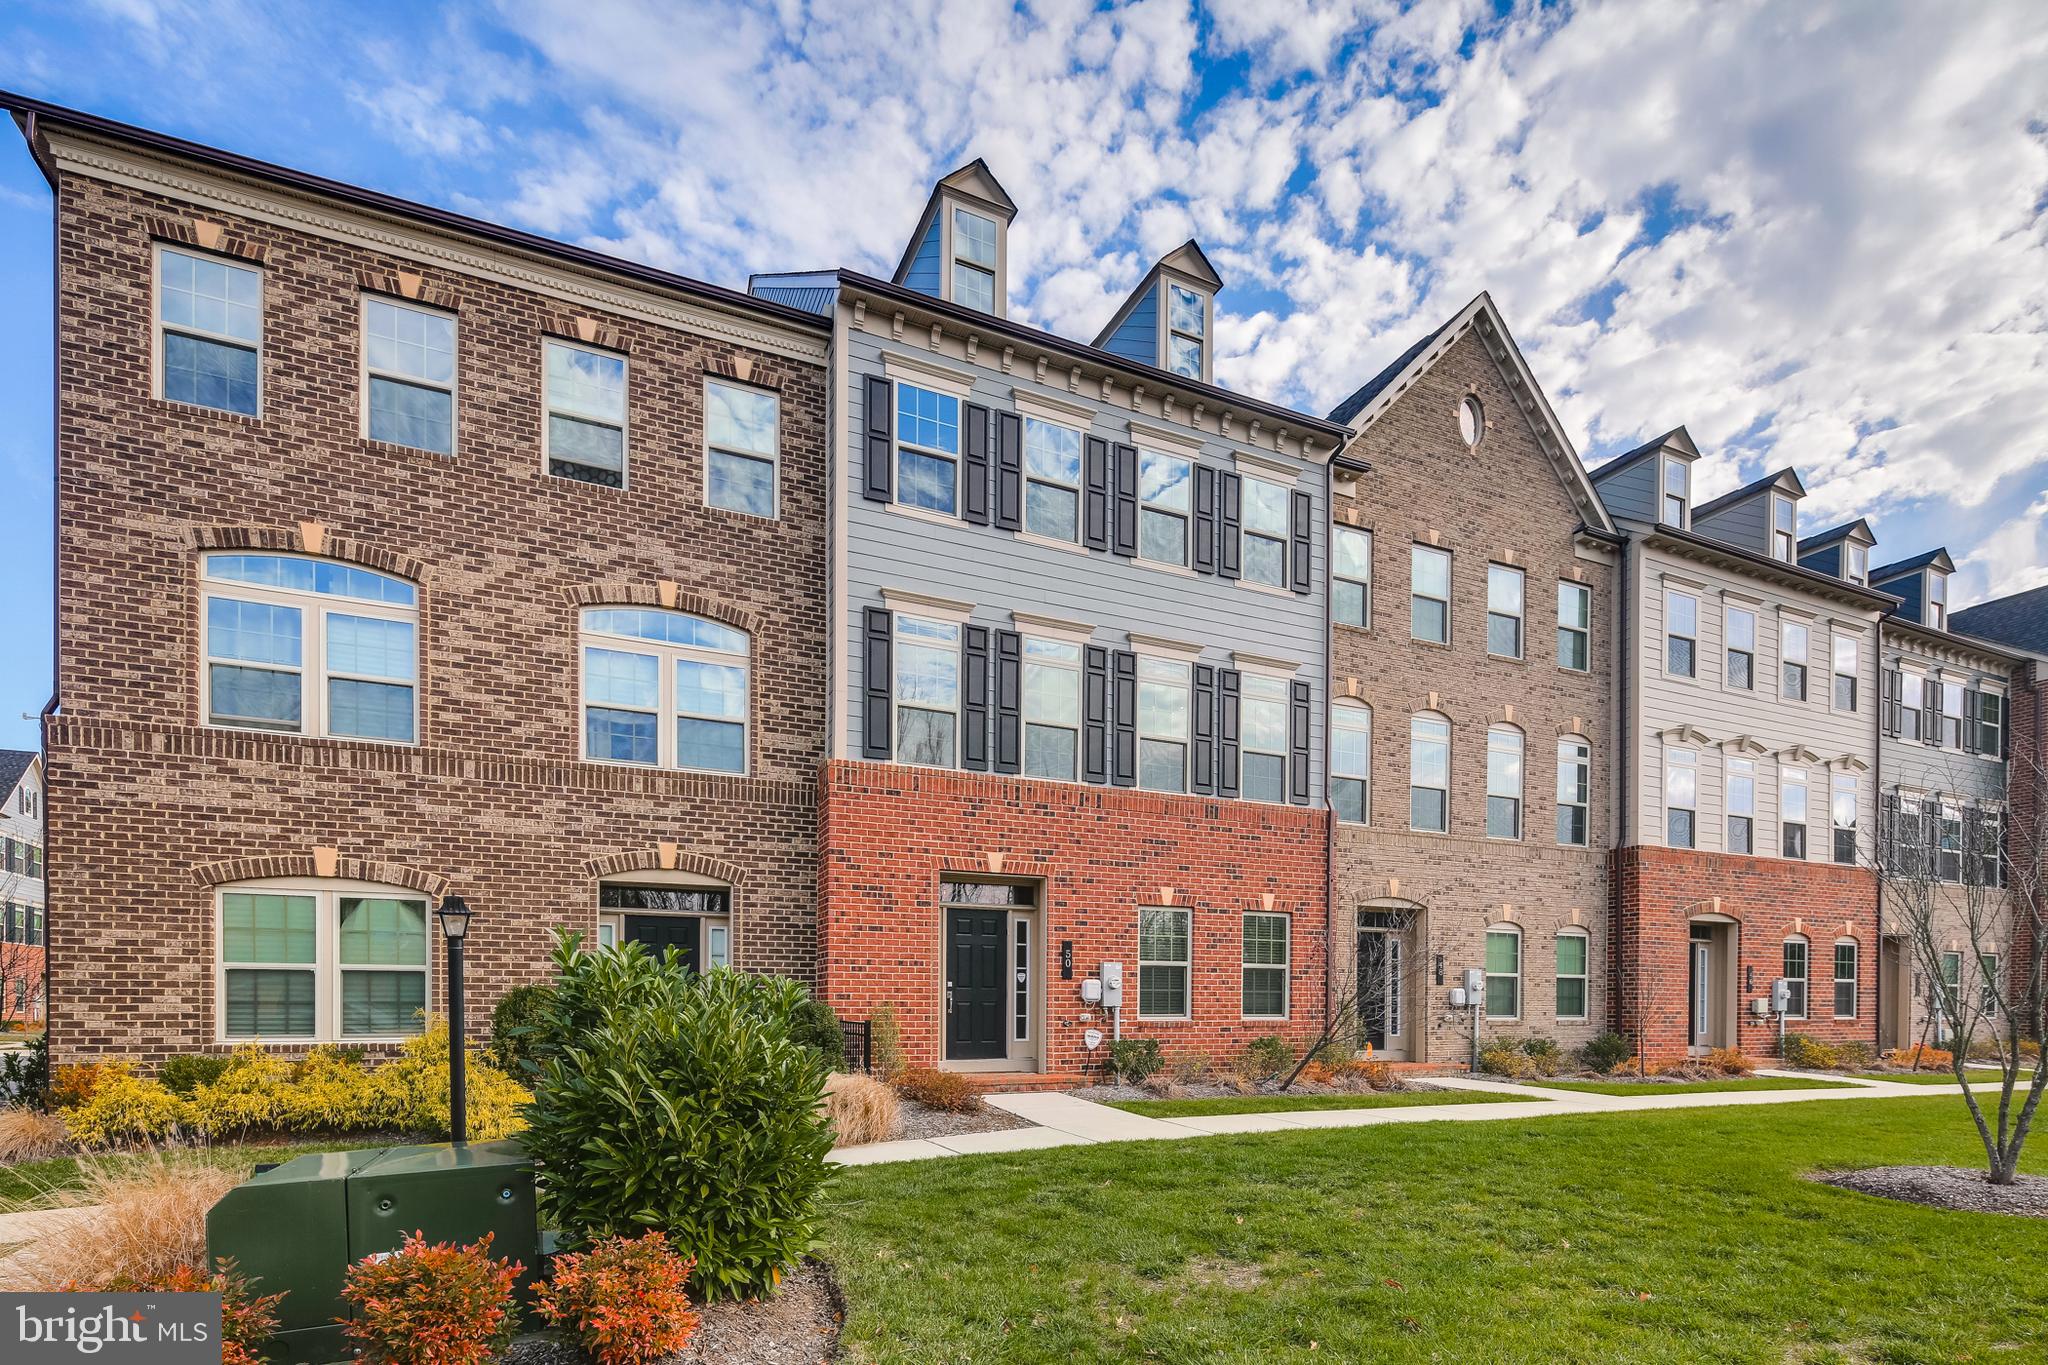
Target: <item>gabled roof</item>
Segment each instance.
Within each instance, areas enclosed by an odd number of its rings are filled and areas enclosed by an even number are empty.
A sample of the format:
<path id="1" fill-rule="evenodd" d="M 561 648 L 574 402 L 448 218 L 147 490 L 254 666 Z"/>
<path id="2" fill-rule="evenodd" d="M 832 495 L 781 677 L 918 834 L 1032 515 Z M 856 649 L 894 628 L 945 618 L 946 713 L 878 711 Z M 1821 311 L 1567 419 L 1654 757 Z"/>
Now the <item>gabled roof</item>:
<path id="1" fill-rule="evenodd" d="M 1861 538 L 1868 544 L 1873 545 L 1877 542 L 1874 533 L 1866 519 L 1859 518 L 1799 539 L 1798 548 L 1802 554 L 1828 546 L 1840 540 L 1848 539 L 1860 532 Z"/>
<path id="2" fill-rule="evenodd" d="M 1703 516 L 1709 516 L 1763 492 L 1775 488 L 1797 497 L 1803 497 L 1806 492 L 1794 469 L 1786 467 L 1696 507 L 1693 512 L 1695 522 Z"/>
<path id="3" fill-rule="evenodd" d="M 1153 264 L 1090 344 L 1101 349 L 1130 316 L 1161 274 L 1169 269 L 1190 277 L 1213 291 L 1223 287 L 1220 277 L 1195 239 L 1189 240 Z"/>
<path id="4" fill-rule="evenodd" d="M 1872 569 L 1869 576 L 1873 585 L 1886 580 L 1904 575 L 1933 565 L 1945 572 L 1953 572 L 1956 566 L 1944 546 L 1936 548 L 1916 556 Z"/>
<path id="5" fill-rule="evenodd" d="M 1551 407 L 1489 293 L 1483 291 L 1454 316 L 1419 341 L 1332 412 L 1330 418 L 1362 433 L 1447 352 L 1450 345 L 1472 330 L 1482 339 L 1537 435 L 1538 444 L 1550 460 L 1580 513 L 1582 524 L 1595 531 L 1611 534 L 1617 530 L 1567 433 Z"/>
<path id="6" fill-rule="evenodd" d="M 0 798 L 12 793 L 29 769 L 39 762 L 40 755 L 34 751 L 0 749 Z"/>
<path id="7" fill-rule="evenodd" d="M 1007 220 L 1015 217 L 1017 206 L 994 176 L 983 159 L 978 157 L 935 182 L 891 279 L 899 282 L 903 280 L 937 213 L 943 192 L 948 191 L 999 210 Z"/>
<path id="8" fill-rule="evenodd" d="M 1685 426 L 1682 424 L 1606 462 L 1590 471 L 1590 477 L 1597 484 L 1643 459 L 1671 447 L 1691 458 L 1699 458 L 1700 452 Z"/>
<path id="9" fill-rule="evenodd" d="M 2037 653 L 2048 653 L 2048 586 L 2042 586 L 1953 611 L 1948 619 L 1952 632 L 1981 638 Z"/>

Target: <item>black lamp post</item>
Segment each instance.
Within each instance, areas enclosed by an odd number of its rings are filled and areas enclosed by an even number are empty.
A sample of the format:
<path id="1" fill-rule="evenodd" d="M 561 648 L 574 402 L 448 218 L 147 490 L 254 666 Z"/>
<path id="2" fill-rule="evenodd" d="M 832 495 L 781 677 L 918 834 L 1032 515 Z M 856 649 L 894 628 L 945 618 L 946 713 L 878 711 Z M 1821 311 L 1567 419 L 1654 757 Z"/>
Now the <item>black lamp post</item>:
<path id="1" fill-rule="evenodd" d="M 463 949 L 472 912 L 462 897 L 450 895 L 441 901 L 437 913 L 447 946 L 450 1001 L 450 1123 L 452 1142 L 466 1144 L 466 1055 L 464 1009 Z"/>

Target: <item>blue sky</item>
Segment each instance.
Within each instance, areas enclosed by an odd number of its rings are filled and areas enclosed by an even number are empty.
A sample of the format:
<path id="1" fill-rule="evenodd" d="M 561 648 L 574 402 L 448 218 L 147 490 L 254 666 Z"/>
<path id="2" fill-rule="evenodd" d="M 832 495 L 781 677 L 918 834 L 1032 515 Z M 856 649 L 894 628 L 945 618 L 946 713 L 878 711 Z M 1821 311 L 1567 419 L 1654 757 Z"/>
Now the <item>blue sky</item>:
<path id="1" fill-rule="evenodd" d="M 1463 0 L 1410 8 L 1377 0 L 1142 0 L 1134 4 L 689 4 L 580 0 L 324 5 L 183 0 L 17 0 L 0 15 L 0 86 L 727 283 L 760 269 L 893 266 L 932 179 L 979 154 L 1021 205 L 1012 237 L 1013 311 L 1060 333 L 1090 338 L 1154 258 L 1194 235 L 1223 273 L 1217 373 L 1226 385 L 1321 412 L 1482 289 L 1490 289 L 1582 453 L 1593 463 L 1681 422 L 1703 446 L 1702 497 L 1791 463 L 1808 485 L 1805 527 L 1871 515 L 1885 559 L 1946 542 L 1960 562 L 1959 602 L 2048 581 L 2048 30 L 2030 5 L 1892 3 L 1514 6 Z M 28 746 L 49 687 L 49 234 L 47 192 L 16 138 L 0 154 L 0 291 L 15 325 L 0 330 L 0 743 Z"/>

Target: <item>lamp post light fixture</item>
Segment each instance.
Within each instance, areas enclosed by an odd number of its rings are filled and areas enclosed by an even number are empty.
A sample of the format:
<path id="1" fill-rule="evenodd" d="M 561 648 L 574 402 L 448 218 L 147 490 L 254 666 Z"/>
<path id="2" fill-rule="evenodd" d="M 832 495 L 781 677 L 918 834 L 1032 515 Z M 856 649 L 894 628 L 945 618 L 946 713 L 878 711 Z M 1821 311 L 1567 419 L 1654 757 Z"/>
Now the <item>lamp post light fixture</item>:
<path id="1" fill-rule="evenodd" d="M 464 1013 L 463 951 L 472 912 L 461 896 L 444 897 L 437 908 L 437 916 L 447 945 L 450 1004 L 450 1124 L 452 1142 L 459 1145 L 467 1142 L 466 1105 L 466 1051 Z"/>

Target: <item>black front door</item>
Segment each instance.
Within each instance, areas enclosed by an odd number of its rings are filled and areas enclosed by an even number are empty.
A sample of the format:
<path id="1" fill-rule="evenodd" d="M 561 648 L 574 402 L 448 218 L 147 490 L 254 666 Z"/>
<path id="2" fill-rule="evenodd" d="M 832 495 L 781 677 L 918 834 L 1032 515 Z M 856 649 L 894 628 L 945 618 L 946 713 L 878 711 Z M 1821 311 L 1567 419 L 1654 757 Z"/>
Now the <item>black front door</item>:
<path id="1" fill-rule="evenodd" d="M 654 915 L 626 915 L 625 920 L 625 935 L 627 940 L 641 943 L 657 960 L 662 957 L 666 949 L 673 947 L 679 953 L 686 968 L 693 972 L 701 969 L 700 941 L 703 921 L 695 918 Z"/>
<path id="2" fill-rule="evenodd" d="M 1390 985 L 1387 955 L 1387 934 L 1380 931 L 1367 930 L 1359 932 L 1357 954 L 1358 1005 L 1364 1041 L 1378 1051 L 1386 1046 Z"/>
<path id="3" fill-rule="evenodd" d="M 1000 910 L 946 908 L 946 959 L 947 973 L 946 1056 L 948 1060 L 981 1060 L 1005 1058 L 1007 1050 L 1004 1032 L 1006 913 Z"/>

